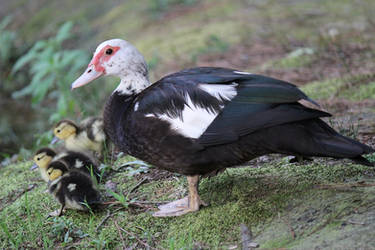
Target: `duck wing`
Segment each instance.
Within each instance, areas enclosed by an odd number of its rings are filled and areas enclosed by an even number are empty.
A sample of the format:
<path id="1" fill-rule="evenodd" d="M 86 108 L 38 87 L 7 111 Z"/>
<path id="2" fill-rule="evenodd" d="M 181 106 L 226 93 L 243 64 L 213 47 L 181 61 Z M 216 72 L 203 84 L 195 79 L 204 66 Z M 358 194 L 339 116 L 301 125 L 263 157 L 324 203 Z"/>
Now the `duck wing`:
<path id="1" fill-rule="evenodd" d="M 272 78 L 229 69 L 204 67 L 184 70 L 168 76 L 155 83 L 140 96 L 138 106 L 139 110 L 144 112 L 150 117 L 155 117 L 169 122 L 174 129 L 185 136 L 196 139 L 197 143 L 206 147 L 234 142 L 240 137 L 261 129 L 282 124 L 321 117 L 330 116 L 328 113 L 305 107 L 297 102 L 301 100 L 305 100 L 317 105 L 293 84 Z"/>

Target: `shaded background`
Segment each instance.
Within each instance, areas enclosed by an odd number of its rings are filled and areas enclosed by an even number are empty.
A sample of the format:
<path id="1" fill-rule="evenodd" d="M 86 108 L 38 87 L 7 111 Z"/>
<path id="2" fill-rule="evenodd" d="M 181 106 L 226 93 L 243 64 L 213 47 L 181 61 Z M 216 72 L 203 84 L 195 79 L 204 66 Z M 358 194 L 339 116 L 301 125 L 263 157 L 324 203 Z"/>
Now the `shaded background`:
<path id="1" fill-rule="evenodd" d="M 58 119 L 67 118 L 79 120 L 88 115 L 100 115 L 105 99 L 114 88 L 118 80 L 114 78 L 101 79 L 86 87 L 73 92 L 68 91 L 70 84 L 82 71 L 89 61 L 92 53 L 99 43 L 110 38 L 123 38 L 134 44 L 144 55 L 149 65 L 151 81 L 155 81 L 164 75 L 186 67 L 197 66 L 215 66 L 230 67 L 280 78 L 301 86 L 305 92 L 322 103 L 324 107 L 338 117 L 332 124 L 341 132 L 354 137 L 359 137 L 363 142 L 372 144 L 374 135 L 375 80 L 374 71 L 375 2 L 370 0 L 352 1 L 339 0 L 331 1 L 317 0 L 313 1 L 287 0 L 283 1 L 267 0 L 140 0 L 78 1 L 36 0 L 32 1 L 16 0 L 0 0 L 0 9 L 0 159 L 9 157 L 20 151 L 18 158 L 28 157 L 31 150 L 48 143 L 51 138 L 50 128 Z"/>

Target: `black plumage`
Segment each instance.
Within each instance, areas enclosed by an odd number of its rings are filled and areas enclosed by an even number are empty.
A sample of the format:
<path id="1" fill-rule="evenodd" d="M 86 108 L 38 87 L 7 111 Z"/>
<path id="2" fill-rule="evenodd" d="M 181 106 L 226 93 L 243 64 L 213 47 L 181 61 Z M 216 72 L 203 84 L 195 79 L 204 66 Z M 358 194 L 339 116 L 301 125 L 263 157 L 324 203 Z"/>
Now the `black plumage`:
<path id="1" fill-rule="evenodd" d="M 51 176 L 51 180 L 48 185 L 48 189 L 49 191 L 61 205 L 61 208 L 58 215 L 62 215 L 63 210 L 65 207 L 68 208 L 86 211 L 93 206 L 101 203 L 100 193 L 96 189 L 90 177 L 83 173 L 79 171 L 75 170 L 69 170 L 67 165 L 61 161 L 55 161 L 50 164 L 47 171 Z M 56 176 L 54 175 L 56 170 L 62 171 Z"/>
<path id="2" fill-rule="evenodd" d="M 67 154 L 62 156 L 59 160 L 66 162 L 69 169 L 74 169 L 80 171 L 81 171 L 89 176 L 93 176 L 98 181 L 100 181 L 101 174 L 97 163 L 92 159 L 88 156 L 83 153 L 74 151 L 68 151 L 65 153 Z M 82 164 L 78 166 L 79 162 L 83 163 Z"/>
<path id="3" fill-rule="evenodd" d="M 319 110 L 308 108 L 297 102 L 302 99 L 315 103 L 294 85 L 268 77 L 250 74 L 237 74 L 234 70 L 217 68 L 194 68 L 176 73 L 163 78 L 135 96 L 122 95 L 118 91 L 112 94 L 106 105 L 104 115 L 106 132 L 114 143 L 128 153 L 162 168 L 187 175 L 204 174 L 224 168 L 240 164 L 259 156 L 272 153 L 281 153 L 291 155 L 328 157 L 339 158 L 350 158 L 362 164 L 371 165 L 368 161 L 364 160 L 360 155 L 375 152 L 372 148 L 337 133 L 319 118 L 331 115 Z M 154 117 L 146 117 L 145 114 L 164 114 L 172 118 L 180 117 L 188 94 L 193 104 L 214 112 L 220 112 L 216 118 L 199 138 L 188 138 L 179 134 L 172 130 L 169 123 Z M 208 84 L 236 84 L 237 95 L 231 100 L 219 100 L 198 87 L 201 83 Z M 134 107 L 137 102 L 138 109 L 134 112 Z M 225 105 L 221 111 L 220 105 Z"/>

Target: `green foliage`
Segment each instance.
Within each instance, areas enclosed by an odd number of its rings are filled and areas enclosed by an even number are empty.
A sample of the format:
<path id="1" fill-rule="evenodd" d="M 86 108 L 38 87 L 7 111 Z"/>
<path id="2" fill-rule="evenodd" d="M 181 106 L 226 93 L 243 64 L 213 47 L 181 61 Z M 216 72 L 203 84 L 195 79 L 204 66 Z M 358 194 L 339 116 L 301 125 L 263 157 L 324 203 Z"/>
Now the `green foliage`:
<path id="1" fill-rule="evenodd" d="M 81 50 L 63 50 L 63 42 L 72 37 L 71 30 L 73 26 L 73 22 L 67 22 L 61 26 L 55 37 L 45 40 L 41 40 L 35 43 L 33 47 L 23 56 L 16 62 L 13 68 L 13 74 L 27 65 L 31 65 L 28 69 L 32 78 L 30 84 L 20 90 L 13 93 L 13 98 L 18 98 L 27 95 L 32 95 L 32 102 L 36 107 L 41 108 L 41 101 L 48 100 L 56 101 L 56 111 L 50 116 L 50 121 L 56 121 L 73 113 L 75 109 L 75 102 L 70 91 L 70 84 L 74 79 L 76 72 L 83 68 L 87 63 L 89 59 L 86 53 Z"/>
<path id="2" fill-rule="evenodd" d="M 8 63 L 12 55 L 12 49 L 15 49 L 14 42 L 16 40 L 17 36 L 15 32 L 13 31 L 6 30 L 6 28 L 11 21 L 12 20 L 11 16 L 6 16 L 0 23 L 0 45 L 1 43 L 0 50 L 0 65 L 4 65 Z"/>
<path id="3" fill-rule="evenodd" d="M 125 207 L 127 208 L 129 206 L 129 202 L 128 197 L 123 195 L 124 194 L 118 194 L 114 192 L 113 191 L 108 189 L 107 192 L 112 195 L 115 199 Z"/>
<path id="4" fill-rule="evenodd" d="M 73 238 L 84 238 L 88 236 L 89 235 L 85 233 L 80 229 L 75 226 L 72 221 L 67 218 L 63 217 L 58 217 L 53 219 L 53 224 L 51 228 L 50 236 L 64 243 L 68 243 L 73 241 Z"/>

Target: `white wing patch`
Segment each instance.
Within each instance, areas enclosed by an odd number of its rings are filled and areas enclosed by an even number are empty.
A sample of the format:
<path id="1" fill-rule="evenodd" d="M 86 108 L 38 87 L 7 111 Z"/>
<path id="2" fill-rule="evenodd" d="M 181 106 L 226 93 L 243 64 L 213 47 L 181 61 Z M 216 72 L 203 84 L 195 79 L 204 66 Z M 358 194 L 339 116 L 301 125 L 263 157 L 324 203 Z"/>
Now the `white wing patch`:
<path id="1" fill-rule="evenodd" d="M 139 102 L 136 102 L 134 106 L 134 111 L 137 111 L 139 107 Z"/>
<path id="2" fill-rule="evenodd" d="M 234 82 L 233 83 L 229 85 L 219 84 L 199 84 L 198 87 L 216 98 L 223 101 L 224 99 L 225 101 L 233 99 L 237 94 L 236 86 L 238 86 L 238 84 Z"/>
<path id="3" fill-rule="evenodd" d="M 239 74 L 250 75 L 253 73 L 239 71 L 234 71 L 234 73 Z"/>
<path id="4" fill-rule="evenodd" d="M 160 119 L 168 122 L 171 124 L 171 128 L 179 133 L 184 136 L 192 138 L 199 138 L 216 117 L 218 113 L 209 111 L 204 108 L 198 107 L 193 104 L 189 95 L 186 98 L 186 103 L 182 112 L 182 119 L 178 118 L 172 118 L 165 114 L 159 115 L 157 113 L 156 117 Z M 146 117 L 152 117 L 151 114 L 146 114 Z"/>
<path id="5" fill-rule="evenodd" d="M 78 168 L 84 167 L 82 166 L 84 165 L 83 162 L 77 159 L 75 163 L 75 167 Z"/>
<path id="6" fill-rule="evenodd" d="M 76 188 L 77 184 L 75 183 L 70 183 L 67 187 L 70 192 L 74 191 Z"/>

